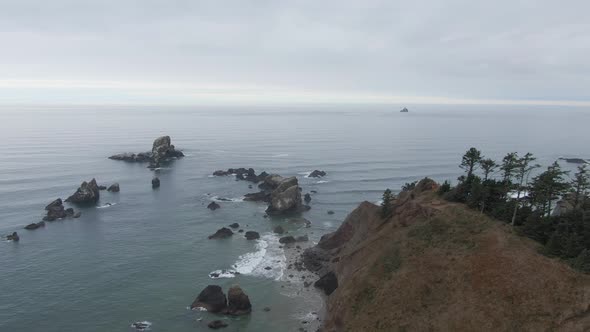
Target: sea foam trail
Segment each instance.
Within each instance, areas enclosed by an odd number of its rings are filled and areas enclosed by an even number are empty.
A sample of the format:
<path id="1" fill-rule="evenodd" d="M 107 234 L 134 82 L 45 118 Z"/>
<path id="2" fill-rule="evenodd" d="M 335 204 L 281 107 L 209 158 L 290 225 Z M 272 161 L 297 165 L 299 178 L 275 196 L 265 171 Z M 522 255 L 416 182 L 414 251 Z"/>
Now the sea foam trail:
<path id="1" fill-rule="evenodd" d="M 231 270 L 221 270 L 213 271 L 208 275 L 212 278 L 233 278 L 236 274 L 240 274 L 268 278 L 278 280 L 282 278 L 286 264 L 286 258 L 277 236 L 271 233 L 267 233 L 262 235 L 260 239 L 256 240 L 255 251 L 246 253 L 239 256 L 238 260 L 233 264 Z M 265 268 L 270 267 L 270 269 Z"/>
<path id="2" fill-rule="evenodd" d="M 213 196 L 210 198 L 212 201 L 219 202 L 242 202 L 244 201 L 244 197 L 230 198 L 221 197 L 217 196 Z"/>
<path id="3" fill-rule="evenodd" d="M 131 327 L 136 329 L 138 331 L 144 331 L 149 330 L 152 324 L 151 322 L 147 321 L 139 321 L 131 324 Z"/>
<path id="4" fill-rule="evenodd" d="M 117 205 L 117 203 L 105 203 L 104 205 L 98 206 L 96 207 L 100 209 L 105 208 L 111 207 L 115 205 Z"/>

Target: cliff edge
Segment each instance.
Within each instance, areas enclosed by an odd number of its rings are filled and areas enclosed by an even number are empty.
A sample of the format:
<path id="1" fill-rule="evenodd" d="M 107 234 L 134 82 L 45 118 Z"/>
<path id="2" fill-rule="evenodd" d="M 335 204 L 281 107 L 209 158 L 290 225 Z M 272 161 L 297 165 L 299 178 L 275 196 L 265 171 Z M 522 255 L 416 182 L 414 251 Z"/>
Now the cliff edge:
<path id="1" fill-rule="evenodd" d="M 435 192 L 438 185 L 431 180 L 425 178 L 411 191 L 403 192 L 394 200 L 393 214 L 388 218 L 381 218 L 381 207 L 365 201 L 351 213 L 336 232 L 324 236 L 316 246 L 305 251 L 303 257 L 305 266 L 322 277 L 316 286 L 325 289 L 327 311 L 322 328 L 324 332 L 345 331 L 590 331 L 590 276 L 577 272 L 561 261 L 538 254 L 538 245 L 532 241 L 514 234 L 511 227 L 458 204 L 442 201 Z"/>

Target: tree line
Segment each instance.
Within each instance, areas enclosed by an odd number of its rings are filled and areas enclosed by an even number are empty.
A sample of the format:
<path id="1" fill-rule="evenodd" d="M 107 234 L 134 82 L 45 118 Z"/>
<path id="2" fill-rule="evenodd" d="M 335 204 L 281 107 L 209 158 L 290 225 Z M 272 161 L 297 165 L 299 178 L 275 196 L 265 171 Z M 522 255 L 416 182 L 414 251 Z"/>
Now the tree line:
<path id="1" fill-rule="evenodd" d="M 439 194 L 448 201 L 461 202 L 482 213 L 511 225 L 522 235 L 529 237 L 541 243 L 545 254 L 565 259 L 575 267 L 586 272 L 590 272 L 590 221 L 587 216 L 590 209 L 590 176 L 586 164 L 579 166 L 576 173 L 570 176 L 570 172 L 563 170 L 557 161 L 542 170 L 532 153 L 521 155 L 516 152 L 510 152 L 499 161 L 487 158 L 477 149 L 472 147 L 463 155 L 459 167 L 465 172 L 459 177 L 455 187 L 447 180 L 439 187 Z M 384 216 L 391 213 L 392 191 L 385 191 L 383 203 Z M 404 185 L 403 191 L 413 188 L 411 183 Z"/>

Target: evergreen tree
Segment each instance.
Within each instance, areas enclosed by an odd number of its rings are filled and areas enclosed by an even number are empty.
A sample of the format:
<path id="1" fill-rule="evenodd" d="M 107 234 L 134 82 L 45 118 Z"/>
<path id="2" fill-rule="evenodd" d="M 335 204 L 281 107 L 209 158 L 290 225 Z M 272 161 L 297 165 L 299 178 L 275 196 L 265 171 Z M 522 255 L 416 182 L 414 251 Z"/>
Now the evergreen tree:
<path id="1" fill-rule="evenodd" d="M 556 161 L 550 166 L 548 167 L 546 171 L 535 177 L 530 188 L 530 195 L 533 203 L 540 211 L 542 216 L 550 216 L 552 209 L 552 202 L 568 191 L 570 184 L 564 180 L 564 176 L 569 172 L 561 170 L 560 166 Z"/>
<path id="2" fill-rule="evenodd" d="M 526 153 L 524 157 L 518 159 L 516 166 L 515 172 L 515 176 L 517 183 L 516 191 L 517 190 L 516 204 L 514 208 L 513 214 L 511 222 L 514 227 L 517 216 L 517 214 L 520 204 L 520 197 L 523 190 L 525 190 L 525 185 L 527 184 L 529 175 L 532 170 L 541 166 L 537 165 L 530 165 L 535 159 L 531 153 Z"/>
<path id="3" fill-rule="evenodd" d="M 511 152 L 506 155 L 503 159 L 500 168 L 502 171 L 502 177 L 504 182 L 509 183 L 511 182 L 514 175 L 517 167 L 518 165 L 518 160 L 519 160 L 517 152 Z"/>
<path id="4" fill-rule="evenodd" d="M 383 194 L 382 198 L 381 209 L 381 214 L 383 218 L 388 218 L 391 214 L 393 211 L 392 203 L 394 198 L 390 189 L 386 189 Z"/>
<path id="5" fill-rule="evenodd" d="M 484 182 L 488 180 L 489 176 L 498 166 L 495 161 L 489 158 L 485 159 L 480 160 L 480 165 L 483 171 L 484 175 Z"/>
<path id="6" fill-rule="evenodd" d="M 590 176 L 587 169 L 585 164 L 578 167 L 578 172 L 574 176 L 571 182 L 572 190 L 573 188 L 574 200 L 573 205 L 575 209 L 583 208 L 585 204 L 585 200 L 588 194 L 588 190 L 590 189 Z"/>
<path id="7" fill-rule="evenodd" d="M 463 169 L 467 172 L 467 177 L 468 179 L 472 176 L 474 171 L 477 167 L 482 158 L 481 153 L 480 151 L 473 147 L 471 147 L 464 155 L 462 158 L 462 161 L 459 167 Z"/>

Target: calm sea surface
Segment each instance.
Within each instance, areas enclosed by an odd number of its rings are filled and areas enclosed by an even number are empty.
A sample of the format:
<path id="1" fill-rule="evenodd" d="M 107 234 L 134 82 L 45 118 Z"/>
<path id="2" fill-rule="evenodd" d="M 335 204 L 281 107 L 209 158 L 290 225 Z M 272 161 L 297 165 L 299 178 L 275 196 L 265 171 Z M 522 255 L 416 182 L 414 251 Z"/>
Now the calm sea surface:
<path id="1" fill-rule="evenodd" d="M 381 106 L 318 107 L 102 108 L 0 109 L 0 234 L 19 231 L 21 243 L 0 242 L 0 331 L 133 331 L 129 325 L 135 321 L 151 321 L 151 331 L 205 331 L 213 315 L 186 309 L 206 284 L 218 284 L 226 289 L 237 282 L 246 291 L 255 307 L 251 316 L 228 320 L 230 326 L 224 331 L 295 331 L 307 320 L 318 298 L 313 291 L 302 291 L 298 281 L 288 282 L 284 253 L 270 230 L 285 221 L 264 219 L 264 205 L 239 200 L 250 191 L 247 182 L 237 182 L 231 177 L 209 177 L 214 170 L 245 166 L 287 176 L 297 175 L 305 193 L 315 189 L 310 211 L 303 215 L 313 223 L 308 230 L 286 225 L 293 235 L 308 234 L 314 242 L 323 234 L 335 230 L 347 214 L 362 200 L 377 201 L 385 188 L 398 189 L 404 183 L 428 176 L 441 181 L 458 177 L 460 156 L 472 145 L 482 149 L 485 155 L 498 159 L 509 151 L 533 152 L 544 166 L 561 156 L 589 158 L 590 113 L 583 109 L 558 108 L 415 106 L 407 113 Z M 121 193 L 101 192 L 100 206 L 81 208 L 82 218 L 48 223 L 46 228 L 28 232 L 21 227 L 42 218 L 45 205 L 58 197 L 67 198 L 83 180 L 94 178 L 101 184 L 121 183 Z M 149 151 L 154 138 L 167 134 L 187 156 L 160 170 L 161 188 L 151 190 L 152 172 L 143 164 L 132 164 L 106 159 L 114 153 Z M 207 240 L 207 236 L 235 221 L 244 229 L 261 232 L 262 240 L 246 241 L 241 235 L 229 240 Z M 235 278 L 212 279 L 207 275 L 214 270 L 233 268 L 243 273 Z M 214 212 L 205 207 L 215 196 L 233 199 Z M 321 180 L 303 177 L 316 168 L 329 173 Z M 272 311 L 262 311 L 267 305 Z"/>

